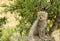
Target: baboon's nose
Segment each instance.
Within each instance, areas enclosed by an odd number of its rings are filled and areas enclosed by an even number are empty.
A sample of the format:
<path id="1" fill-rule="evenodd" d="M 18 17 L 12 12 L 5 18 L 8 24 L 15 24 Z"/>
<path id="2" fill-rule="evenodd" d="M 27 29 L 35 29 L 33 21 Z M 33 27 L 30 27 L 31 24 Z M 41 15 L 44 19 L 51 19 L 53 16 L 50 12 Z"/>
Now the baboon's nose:
<path id="1" fill-rule="evenodd" d="M 41 20 L 41 17 L 40 18 Z"/>

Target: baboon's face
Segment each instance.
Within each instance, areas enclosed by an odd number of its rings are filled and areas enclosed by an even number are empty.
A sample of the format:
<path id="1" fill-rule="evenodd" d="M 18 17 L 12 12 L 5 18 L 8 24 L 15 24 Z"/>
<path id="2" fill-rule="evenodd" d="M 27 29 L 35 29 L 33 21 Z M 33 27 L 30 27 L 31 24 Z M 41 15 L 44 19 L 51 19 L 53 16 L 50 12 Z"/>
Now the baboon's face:
<path id="1" fill-rule="evenodd" d="M 45 12 L 38 12 L 37 18 L 40 20 L 46 20 L 47 18 L 47 13 Z"/>

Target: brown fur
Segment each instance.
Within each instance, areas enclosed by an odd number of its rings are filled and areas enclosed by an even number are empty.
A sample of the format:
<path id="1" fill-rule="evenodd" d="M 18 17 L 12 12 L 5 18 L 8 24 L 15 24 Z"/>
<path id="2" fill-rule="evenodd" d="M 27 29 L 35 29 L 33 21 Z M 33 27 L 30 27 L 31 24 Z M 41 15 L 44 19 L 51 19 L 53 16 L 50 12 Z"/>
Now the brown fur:
<path id="1" fill-rule="evenodd" d="M 38 39 L 45 37 L 45 28 L 46 28 L 46 24 L 47 23 L 46 20 L 47 20 L 47 13 L 43 11 L 38 12 L 36 21 L 33 23 L 32 28 L 30 29 L 29 36 L 30 38 L 35 38 L 35 40 L 31 40 L 31 41 L 35 41 L 36 40 L 36 41 L 38 41 Z M 37 39 L 37 37 L 39 38 Z M 40 41 L 40 40 L 39 41 Z"/>

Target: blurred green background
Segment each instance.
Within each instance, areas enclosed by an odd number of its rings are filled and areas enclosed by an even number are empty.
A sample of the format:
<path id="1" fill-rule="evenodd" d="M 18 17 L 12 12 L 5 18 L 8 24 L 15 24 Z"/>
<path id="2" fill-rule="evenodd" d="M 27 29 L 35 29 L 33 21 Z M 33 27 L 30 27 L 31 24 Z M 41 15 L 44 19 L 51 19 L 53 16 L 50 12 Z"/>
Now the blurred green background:
<path id="1" fill-rule="evenodd" d="M 46 11 L 48 14 L 48 20 L 47 18 L 48 22 L 47 20 L 48 24 L 47 22 L 46 33 L 48 33 L 50 36 L 52 32 L 57 29 L 60 29 L 60 0 L 0 0 L 0 41 L 23 41 L 25 40 L 18 39 L 18 37 L 22 36 L 28 36 L 29 31 L 33 23 L 36 19 L 37 12 L 40 11 Z M 16 40 L 14 37 L 17 37 L 17 38 Z"/>

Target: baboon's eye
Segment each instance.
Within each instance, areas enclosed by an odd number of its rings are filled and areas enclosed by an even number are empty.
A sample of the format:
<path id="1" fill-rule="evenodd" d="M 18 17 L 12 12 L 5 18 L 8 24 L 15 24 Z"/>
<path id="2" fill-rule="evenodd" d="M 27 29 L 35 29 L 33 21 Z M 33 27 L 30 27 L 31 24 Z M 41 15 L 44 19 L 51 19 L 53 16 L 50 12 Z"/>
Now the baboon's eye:
<path id="1" fill-rule="evenodd" d="M 44 16 L 43 14 L 42 16 Z"/>
<path id="2" fill-rule="evenodd" d="M 39 16 L 40 16 L 40 15 L 39 14 Z"/>

